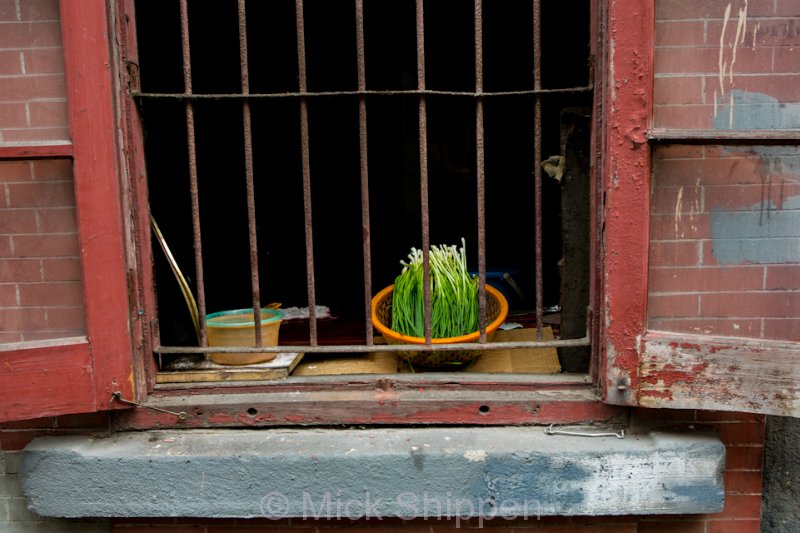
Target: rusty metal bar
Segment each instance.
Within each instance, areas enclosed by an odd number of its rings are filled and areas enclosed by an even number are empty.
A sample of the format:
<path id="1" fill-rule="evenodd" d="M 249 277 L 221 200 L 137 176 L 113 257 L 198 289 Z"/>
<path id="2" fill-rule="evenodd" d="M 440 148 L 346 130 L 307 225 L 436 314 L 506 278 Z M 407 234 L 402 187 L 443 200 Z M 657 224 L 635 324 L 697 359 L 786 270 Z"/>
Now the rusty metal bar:
<path id="1" fill-rule="evenodd" d="M 364 285 L 364 300 L 366 323 L 366 346 L 372 346 L 374 341 L 371 314 L 372 282 L 371 263 L 371 240 L 369 190 L 367 133 L 367 117 L 366 98 L 364 94 L 359 94 L 359 145 L 361 201 Z M 356 22 L 356 35 L 358 90 L 363 93 L 366 89 L 363 0 L 355 0 Z"/>
<path id="2" fill-rule="evenodd" d="M 427 132 L 427 115 L 425 94 L 420 94 L 418 101 L 419 141 L 420 162 L 420 197 L 422 236 L 424 300 L 424 328 L 426 343 L 431 343 L 431 315 L 430 270 L 429 256 L 430 248 L 430 223 L 429 214 Z M 423 0 L 416 0 L 417 70 L 418 89 L 421 91 L 425 90 L 425 86 L 424 15 Z"/>
<path id="3" fill-rule="evenodd" d="M 535 296 L 537 339 L 541 340 L 543 336 L 543 313 L 542 234 L 542 170 L 541 166 L 542 108 L 541 95 L 535 94 L 534 121 L 535 125 L 534 140 L 534 180 L 535 238 Z M 533 1 L 534 90 L 541 90 L 541 5 L 540 0 Z"/>
<path id="4" fill-rule="evenodd" d="M 485 344 L 477 343 L 471 343 L 415 345 L 382 345 L 378 346 L 354 345 L 318 345 L 314 346 L 304 345 L 255 347 L 251 346 L 235 347 L 186 347 L 162 346 L 155 348 L 155 352 L 161 354 L 233 353 L 287 353 L 300 352 L 308 354 L 312 353 L 335 354 L 369 353 L 377 351 L 386 352 L 393 352 L 408 351 L 410 346 L 415 351 L 427 352 L 432 351 L 457 351 L 467 349 L 492 350 L 530 348 L 549 348 L 591 346 L 591 339 L 587 336 L 580 339 L 568 339 L 533 341 L 491 342 Z"/>
<path id="5" fill-rule="evenodd" d="M 296 0 L 296 22 L 298 65 L 298 76 L 300 99 L 301 154 L 302 159 L 303 191 L 306 255 L 307 288 L 308 296 L 310 346 L 317 346 L 317 326 L 314 269 L 311 187 L 308 115 L 307 101 L 305 95 L 307 88 L 306 56 L 305 47 L 303 0 Z"/>
<path id="6" fill-rule="evenodd" d="M 479 309 L 480 343 L 486 343 L 486 331 L 487 319 L 485 282 L 486 284 L 485 207 L 485 160 L 483 100 L 482 94 L 483 90 L 483 35 L 482 0 L 475 0 L 475 16 L 474 23 L 475 45 L 475 91 L 477 95 L 476 100 L 476 171 L 477 193 L 477 219 L 479 288 Z"/>
<path id="7" fill-rule="evenodd" d="M 245 97 L 242 101 L 245 169 L 249 243 L 251 274 L 251 285 L 254 316 L 256 346 L 261 347 L 263 343 L 261 323 L 262 318 L 259 273 L 256 214 L 254 184 L 252 133 L 250 102 Z M 238 0 L 238 12 L 241 82 L 242 94 L 246 96 L 249 92 L 249 72 L 245 0 Z"/>
<path id="8" fill-rule="evenodd" d="M 201 230 L 200 225 L 200 216 L 195 131 L 193 102 L 187 99 L 185 107 L 187 135 L 192 220 L 193 238 L 195 261 L 195 273 L 197 288 L 197 300 L 200 330 L 200 343 L 203 347 L 207 346 L 206 313 Z M 185 94 L 192 94 L 191 53 L 190 44 L 187 0 L 180 0 L 180 11 L 184 88 Z"/>
<path id="9" fill-rule="evenodd" d="M 346 96 L 373 96 L 434 95 L 467 97 L 474 98 L 479 96 L 475 91 L 453 91 L 430 89 L 366 90 L 350 91 L 308 91 L 304 93 L 294 92 L 266 93 L 253 93 L 246 95 L 231 93 L 210 93 L 202 94 L 180 93 L 155 93 L 136 91 L 129 92 L 133 97 L 142 98 L 201 99 L 247 99 L 317 97 Z M 479 95 L 484 98 L 495 97 L 569 94 L 588 93 L 594 91 L 592 86 L 529 90 L 483 92 Z"/>

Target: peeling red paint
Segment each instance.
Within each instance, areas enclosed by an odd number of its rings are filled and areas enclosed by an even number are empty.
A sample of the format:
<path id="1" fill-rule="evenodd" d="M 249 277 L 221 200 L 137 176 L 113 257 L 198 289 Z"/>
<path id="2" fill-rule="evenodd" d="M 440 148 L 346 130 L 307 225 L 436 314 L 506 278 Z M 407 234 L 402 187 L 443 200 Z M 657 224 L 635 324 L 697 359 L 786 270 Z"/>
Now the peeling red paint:
<path id="1" fill-rule="evenodd" d="M 483 394 L 473 394 L 471 400 L 445 399 L 432 401 L 421 398 L 405 398 L 381 404 L 371 401 L 367 396 L 372 394 L 365 391 L 362 395 L 353 394 L 344 399 L 274 400 L 267 398 L 260 402 L 220 403 L 195 406 L 188 410 L 189 415 L 184 421 L 171 414 L 142 408 L 122 413 L 112 421 L 117 430 L 161 428 L 189 428 L 245 426 L 250 427 L 270 427 L 294 424 L 304 425 L 369 424 L 398 425 L 437 424 L 504 425 L 570 423 L 611 419 L 625 415 L 625 409 L 607 405 L 595 400 L 569 401 L 556 397 L 547 401 L 514 400 L 503 394 L 500 399 L 482 398 Z M 176 412 L 183 409 L 179 401 L 174 404 L 159 404 L 160 408 Z"/>
<path id="2" fill-rule="evenodd" d="M 647 257 L 649 241 L 649 182 L 650 152 L 646 136 L 652 104 L 652 44 L 654 19 L 653 2 L 644 0 L 609 3 L 608 10 L 609 55 L 607 71 L 611 88 L 606 105 L 605 160 L 603 164 L 605 199 L 604 271 L 603 292 L 606 296 L 605 321 L 603 329 L 605 366 L 604 399 L 613 404 L 635 405 L 639 378 L 639 341 L 645 329 L 647 286 Z"/>
<path id="3" fill-rule="evenodd" d="M 640 396 L 642 403 L 650 407 L 733 411 L 795 416 L 800 415 L 796 403 L 791 400 L 797 396 L 800 374 L 796 362 L 800 357 L 800 346 L 778 341 L 761 340 L 756 343 L 743 340 L 739 346 L 728 344 L 721 338 L 694 336 L 687 340 L 686 335 L 661 332 L 649 332 L 645 338 L 644 353 L 646 360 L 658 359 L 656 365 L 642 365 Z M 675 349 L 676 345 L 689 344 L 690 349 Z"/>
<path id="4" fill-rule="evenodd" d="M 673 395 L 672 391 L 668 390 L 648 390 L 646 391 L 642 391 L 642 396 L 665 399 L 669 400 L 673 400 Z"/>
<path id="5" fill-rule="evenodd" d="M 690 350 L 701 351 L 702 349 L 701 345 L 693 343 L 692 343 L 685 342 L 680 344 L 680 348 L 684 350 Z"/>

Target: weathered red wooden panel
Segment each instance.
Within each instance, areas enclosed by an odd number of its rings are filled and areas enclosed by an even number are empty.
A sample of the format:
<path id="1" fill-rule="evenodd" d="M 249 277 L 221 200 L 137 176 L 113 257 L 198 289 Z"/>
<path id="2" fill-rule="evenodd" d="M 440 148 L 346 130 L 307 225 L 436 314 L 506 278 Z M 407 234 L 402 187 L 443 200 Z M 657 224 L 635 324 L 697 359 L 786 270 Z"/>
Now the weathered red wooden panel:
<path id="1" fill-rule="evenodd" d="M 95 411 L 94 381 L 89 346 L 85 338 L 66 339 L 8 344 L 0 346 L 0 421 L 20 420 L 65 414 Z"/>
<path id="2" fill-rule="evenodd" d="M 91 345 L 98 398 L 110 398 L 114 391 L 121 391 L 128 399 L 133 396 L 131 332 L 129 325 L 130 307 L 128 292 L 125 237 L 123 224 L 122 195 L 117 162 L 115 117 L 109 46 L 108 14 L 105 1 L 97 0 L 77 2 L 62 0 L 60 4 L 71 132 L 74 149 L 74 175 L 82 260 L 84 272 L 84 286 L 88 333 Z M 108 402 L 98 400 L 98 408 L 109 408 Z"/>
<path id="3" fill-rule="evenodd" d="M 607 42 L 608 46 L 607 82 L 604 124 L 605 130 L 604 151 L 605 233 L 604 237 L 602 291 L 605 296 L 603 314 L 600 318 L 603 357 L 601 369 L 605 401 L 613 404 L 634 405 L 637 385 L 638 359 L 637 340 L 644 330 L 647 290 L 647 256 L 648 250 L 650 149 L 646 136 L 652 104 L 652 47 L 654 15 L 653 1 L 633 1 L 629 2 L 611 2 L 608 6 Z"/>
<path id="4" fill-rule="evenodd" d="M 4 160 L 11 159 L 26 159 L 47 158 L 70 157 L 73 155 L 73 146 L 69 143 L 60 143 L 58 144 L 30 145 L 26 146 L 0 146 L 0 159 Z"/>
<path id="5" fill-rule="evenodd" d="M 551 391 L 486 391 L 409 389 L 405 390 L 385 390 L 380 388 L 347 390 L 340 387 L 335 390 L 304 391 L 301 396 L 295 391 L 282 391 L 241 394 L 225 394 L 221 391 L 189 396 L 150 396 L 146 405 L 176 413 L 186 412 L 186 420 L 162 411 L 140 408 L 120 413 L 115 416 L 115 426 L 119 429 L 147 429 L 155 427 L 194 427 L 321 425 L 435 425 L 447 424 L 490 425 L 561 424 L 614 419 L 625 416 L 626 410 L 600 403 L 591 388 Z"/>
<path id="6" fill-rule="evenodd" d="M 736 338 L 716 338 L 707 336 L 649 332 L 643 340 L 639 388 L 639 403 L 646 407 L 714 410 L 747 412 L 800 417 L 800 342 L 752 341 Z"/>

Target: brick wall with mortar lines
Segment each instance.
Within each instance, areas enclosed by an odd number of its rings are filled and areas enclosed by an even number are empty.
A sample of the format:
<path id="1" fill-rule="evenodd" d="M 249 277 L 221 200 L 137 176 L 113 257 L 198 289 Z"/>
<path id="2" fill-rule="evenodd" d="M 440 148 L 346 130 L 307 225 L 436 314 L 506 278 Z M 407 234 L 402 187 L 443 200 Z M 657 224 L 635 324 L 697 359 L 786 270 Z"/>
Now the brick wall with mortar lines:
<path id="1" fill-rule="evenodd" d="M 61 533 L 107 531 L 112 529 L 116 533 L 233 533 L 239 531 L 306 531 L 315 533 L 331 530 L 354 529 L 362 531 L 431 533 L 480 528 L 484 531 L 534 531 L 548 533 L 759 533 L 760 526 L 761 489 L 765 418 L 761 415 L 685 410 L 639 410 L 634 411 L 634 421 L 670 428 L 714 428 L 726 446 L 725 489 L 725 506 L 722 513 L 710 515 L 624 517 L 544 517 L 540 520 L 485 520 L 482 525 L 475 519 L 462 521 L 385 519 L 381 520 L 286 520 L 194 519 L 190 518 L 137 520 L 116 519 L 111 521 L 44 520 L 23 509 L 24 501 L 20 493 L 18 473 L 19 453 L 36 436 L 70 434 L 86 432 L 103 433 L 110 431 L 106 414 L 63 416 L 13 423 L 0 424 L 0 456 L 6 461 L 6 472 L 0 471 L 0 531 Z"/>
<path id="2" fill-rule="evenodd" d="M 800 149 L 779 147 L 721 147 L 685 146 L 659 146 L 654 150 L 649 278 L 649 328 L 700 334 L 791 340 L 800 339 L 800 186 Z"/>
<path id="3" fill-rule="evenodd" d="M 0 424 L 0 531 L 5 533 L 102 533 L 110 531 L 111 527 L 109 520 L 72 520 L 45 518 L 36 515 L 28 510 L 26 500 L 23 496 L 20 475 L 21 451 L 34 437 L 45 435 L 63 435 L 90 432 L 108 432 L 108 419 L 106 414 L 92 414 L 42 418 L 35 420 L 21 422 Z"/>
<path id="4" fill-rule="evenodd" d="M 800 4 L 795 0 L 711 0 L 700 2 L 689 0 L 658 0 L 656 4 L 654 110 L 654 125 L 660 128 L 699 129 L 741 129 L 757 125 L 760 129 L 796 127 L 800 120 L 800 93 L 796 90 L 800 83 Z"/>
<path id="5" fill-rule="evenodd" d="M 38 340 L 83 335 L 85 330 L 74 193 L 70 160 L 36 160 L 32 161 L 0 161 L 0 273 L 0 343 Z"/>
<path id="6" fill-rule="evenodd" d="M 0 343 L 37 340 L 81 335 L 85 332 L 75 208 L 74 188 L 70 160 L 0 160 Z M 46 142 L 61 142 L 69 139 L 58 0 L 0 0 L 0 146 L 28 145 Z"/>
<path id="7" fill-rule="evenodd" d="M 44 141 L 69 141 L 63 54 L 61 43 L 60 20 L 57 0 L 0 0 L 0 144 L 14 144 Z"/>
<path id="8" fill-rule="evenodd" d="M 789 146 L 740 146 L 660 145 L 654 148 L 651 196 L 651 241 L 649 275 L 649 328 L 679 332 L 787 340 L 800 340 L 800 211 L 800 149 Z M 670 129 L 764 130 L 800 128 L 800 3 L 792 0 L 710 0 L 699 3 L 686 0 L 657 0 L 656 5 L 654 112 L 655 127 Z"/>

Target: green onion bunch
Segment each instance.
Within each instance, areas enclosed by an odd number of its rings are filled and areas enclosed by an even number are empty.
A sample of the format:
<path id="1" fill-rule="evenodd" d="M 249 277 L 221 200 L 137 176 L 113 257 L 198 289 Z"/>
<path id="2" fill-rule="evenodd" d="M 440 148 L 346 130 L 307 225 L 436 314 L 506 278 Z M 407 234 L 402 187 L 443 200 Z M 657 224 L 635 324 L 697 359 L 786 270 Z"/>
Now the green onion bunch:
<path id="1" fill-rule="evenodd" d="M 429 254 L 431 293 L 431 326 L 432 338 L 446 338 L 469 334 L 479 329 L 478 288 L 478 279 L 468 273 L 464 238 L 460 250 L 454 245 L 432 246 Z M 423 252 L 412 247 L 408 262 L 402 261 L 403 269 L 401 273 L 395 280 L 392 304 L 392 330 L 408 336 L 424 337 Z"/>

